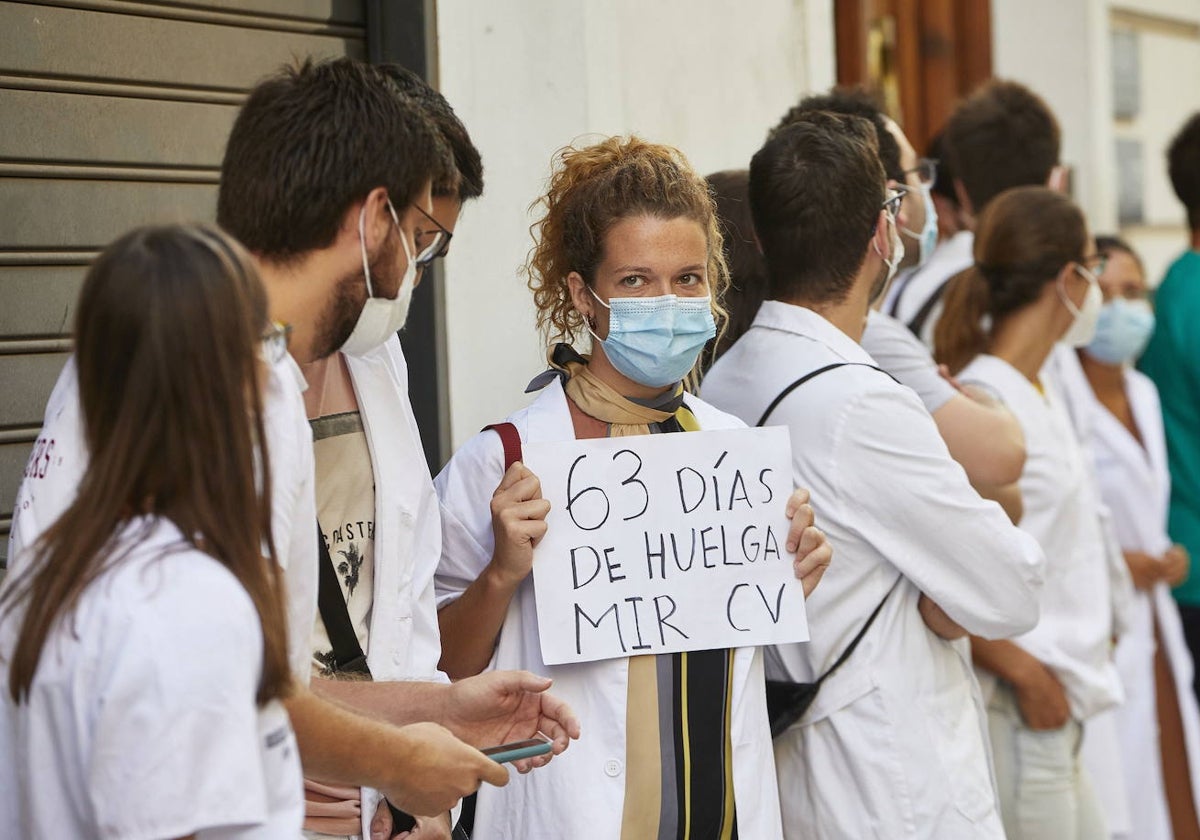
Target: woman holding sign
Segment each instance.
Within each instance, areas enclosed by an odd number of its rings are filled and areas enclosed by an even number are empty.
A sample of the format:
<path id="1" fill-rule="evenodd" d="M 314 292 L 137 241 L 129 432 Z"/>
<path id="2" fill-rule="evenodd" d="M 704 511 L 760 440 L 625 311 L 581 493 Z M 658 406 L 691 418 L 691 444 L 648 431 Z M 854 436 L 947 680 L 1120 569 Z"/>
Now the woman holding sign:
<path id="1" fill-rule="evenodd" d="M 764 838 L 782 835 L 764 688 L 762 658 L 758 648 L 695 650 L 549 666 L 543 661 L 543 635 L 576 634 L 576 626 L 539 627 L 531 573 L 535 547 L 546 534 L 550 502 L 543 498 L 539 478 L 519 461 L 519 446 L 553 442 L 744 427 L 740 420 L 715 410 L 684 390 L 683 383 L 724 313 L 718 302 L 728 279 L 713 203 L 705 183 L 676 150 L 635 139 L 612 138 L 593 146 L 562 151 L 553 174 L 527 270 L 542 329 L 554 340 L 569 342 L 590 333 L 593 354 L 584 357 L 562 342 L 550 354 L 551 369 L 530 385 L 541 392 L 532 405 L 510 417 L 509 431 L 484 431 L 456 453 L 436 482 L 442 505 L 444 540 L 438 582 L 444 670 L 457 679 L 490 668 L 525 668 L 552 677 L 594 734 L 564 759 L 501 790 L 480 792 L 475 837 L 566 838 Z M 815 526 L 805 490 L 774 500 L 787 532 L 777 542 L 807 596 L 829 563 L 832 549 Z M 662 640 L 672 616 L 651 610 L 623 620 L 630 650 L 643 649 L 643 634 Z M 617 581 L 633 567 L 599 551 L 595 562 L 580 568 Z M 641 479 L 628 469 L 618 489 L 636 493 Z M 639 509 L 644 517 L 664 501 L 646 492 Z M 639 511 L 615 511 L 612 520 L 630 518 Z M 743 551 L 744 544 L 726 545 L 720 551 Z"/>

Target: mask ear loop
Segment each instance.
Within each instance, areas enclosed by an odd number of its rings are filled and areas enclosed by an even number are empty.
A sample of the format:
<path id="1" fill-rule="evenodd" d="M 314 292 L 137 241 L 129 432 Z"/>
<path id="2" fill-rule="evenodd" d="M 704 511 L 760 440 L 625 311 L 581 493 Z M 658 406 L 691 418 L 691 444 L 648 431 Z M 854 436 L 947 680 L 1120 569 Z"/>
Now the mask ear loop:
<path id="1" fill-rule="evenodd" d="M 880 252 L 873 236 L 872 237 L 872 246 L 876 253 L 887 266 L 893 271 L 895 270 L 892 260 L 887 256 L 885 256 Z M 899 233 L 903 229 L 899 227 L 894 216 L 885 210 L 884 212 L 889 224 Z M 889 235 L 889 246 L 893 240 Z M 894 259 L 894 253 L 890 256 Z"/>
<path id="2" fill-rule="evenodd" d="M 365 242 L 365 218 L 366 202 L 364 201 L 358 222 L 358 230 L 360 242 L 360 251 L 367 290 L 368 298 L 374 297 L 368 258 Z"/>
<path id="3" fill-rule="evenodd" d="M 595 332 L 595 328 L 596 324 L 594 316 L 585 316 L 585 320 L 589 328 L 589 332 L 596 341 L 603 341 Z M 596 301 L 598 303 L 611 311 L 611 305 L 602 300 L 595 292 L 593 288 L 585 282 L 585 286 Z"/>
<path id="4" fill-rule="evenodd" d="M 408 246 L 407 237 L 404 235 L 399 222 L 398 215 L 389 197 L 386 201 L 387 203 L 387 208 L 393 220 L 401 240 L 401 244 L 407 259 L 410 263 L 414 260 L 414 255 Z"/>
<path id="5" fill-rule="evenodd" d="M 1065 283 L 1060 275 L 1057 285 L 1058 292 L 1062 301 L 1074 318 L 1077 319 L 1082 315 L 1083 310 L 1072 301 L 1065 288 Z M 1098 282 L 1090 272 L 1076 261 L 1073 265 L 1073 271 L 1083 277 L 1090 285 Z"/>

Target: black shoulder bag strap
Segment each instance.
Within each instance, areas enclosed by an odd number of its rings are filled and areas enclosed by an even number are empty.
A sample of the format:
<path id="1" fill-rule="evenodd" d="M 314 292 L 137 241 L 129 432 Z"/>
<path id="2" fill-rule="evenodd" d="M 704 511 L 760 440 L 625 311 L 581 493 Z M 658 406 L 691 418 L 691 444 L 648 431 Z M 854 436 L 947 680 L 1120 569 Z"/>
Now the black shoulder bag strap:
<path id="1" fill-rule="evenodd" d="M 767 407 L 755 425 L 760 427 L 764 425 L 769 417 L 783 400 L 799 387 L 814 378 L 831 370 L 847 366 L 858 366 L 867 367 L 880 372 L 894 379 L 891 375 L 878 366 L 862 362 L 838 362 L 813 370 L 791 383 L 778 394 Z"/>
<path id="2" fill-rule="evenodd" d="M 941 300 L 951 282 L 957 275 L 956 273 L 942 283 L 930 296 L 907 325 L 910 330 L 919 340 L 926 323 L 937 305 Z"/>
<path id="3" fill-rule="evenodd" d="M 766 679 L 766 697 L 772 738 L 777 737 L 794 724 L 807 710 L 815 699 L 821 684 L 847 661 L 872 625 L 902 578 L 898 577 L 891 587 L 860 628 L 856 635 L 830 668 L 813 682 L 807 683 Z M 865 363 L 842 362 L 830 364 L 812 371 L 791 383 L 770 403 L 756 425 L 761 427 L 784 399 L 800 386 L 820 375 L 834 369 L 847 366 L 862 366 L 877 370 L 894 379 L 879 367 Z"/>
<path id="4" fill-rule="evenodd" d="M 357 639 L 332 559 L 318 522 L 319 569 L 318 608 L 332 647 L 332 669 L 335 674 L 356 674 L 371 677 L 366 658 Z"/>
<path id="5" fill-rule="evenodd" d="M 333 661 L 331 667 L 335 674 L 356 674 L 371 680 L 371 674 L 366 657 L 358 641 L 338 579 L 336 570 L 318 522 L 319 571 L 318 608 L 331 644 Z M 416 825 L 415 818 L 387 803 L 393 818 L 393 834 L 412 830 Z"/>

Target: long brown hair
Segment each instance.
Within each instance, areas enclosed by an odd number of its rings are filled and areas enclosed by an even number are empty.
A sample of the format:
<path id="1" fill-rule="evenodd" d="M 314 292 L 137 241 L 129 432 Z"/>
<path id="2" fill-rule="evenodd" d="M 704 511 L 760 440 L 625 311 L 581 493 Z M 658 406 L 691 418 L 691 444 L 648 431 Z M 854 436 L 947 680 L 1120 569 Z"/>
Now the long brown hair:
<path id="1" fill-rule="evenodd" d="M 708 248 L 708 281 L 719 334 L 726 317 L 721 301 L 729 279 L 722 239 L 712 196 L 707 185 L 678 149 L 632 137 L 610 137 L 589 147 L 566 147 L 557 153 L 547 193 L 533 204 L 543 215 L 530 228 L 536 242 L 526 263 L 527 283 L 534 295 L 538 326 L 549 341 L 573 341 L 582 330 L 585 321 L 572 302 L 567 276 L 576 271 L 591 285 L 595 271 L 603 258 L 604 235 L 620 220 L 643 214 L 666 219 L 685 218 L 697 222 L 705 230 Z"/>
<path id="2" fill-rule="evenodd" d="M 1044 187 L 1021 187 L 1004 192 L 990 202 L 981 217 L 974 242 L 975 264 L 955 277 L 949 284 L 944 299 L 944 309 L 935 329 L 934 357 L 956 373 L 990 347 L 991 331 L 983 325 L 987 315 L 993 326 L 1035 301 L 1047 283 L 1051 283 L 1066 264 L 1083 259 L 1087 241 L 1086 225 L 1082 212 L 1067 196 Z"/>
<path id="3" fill-rule="evenodd" d="M 88 587 L 126 556 L 131 541 L 116 539 L 126 521 L 143 514 L 169 519 L 180 529 L 184 544 L 208 554 L 230 570 L 247 591 L 259 614 L 263 640 L 262 674 L 257 696 L 260 703 L 287 693 L 289 683 L 283 586 L 270 526 L 270 467 L 265 438 L 260 381 L 264 375 L 259 344 L 268 315 L 264 289 L 246 252 L 224 233 L 202 226 L 164 226 L 133 230 L 106 248 L 86 274 L 76 315 L 75 356 L 89 462 L 74 502 L 33 547 L 33 560 L 0 598 L 4 611 L 26 605 L 9 672 L 9 690 L 16 703 L 28 696 L 46 641 L 59 621 L 71 616 Z"/>

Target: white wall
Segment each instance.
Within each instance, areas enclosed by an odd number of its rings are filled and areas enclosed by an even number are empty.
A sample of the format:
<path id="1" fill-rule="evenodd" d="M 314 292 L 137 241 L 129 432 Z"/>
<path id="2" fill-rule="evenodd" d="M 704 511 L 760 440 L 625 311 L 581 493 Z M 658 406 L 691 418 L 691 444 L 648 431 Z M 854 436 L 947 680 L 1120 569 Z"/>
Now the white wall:
<path id="1" fill-rule="evenodd" d="M 456 447 L 487 423 L 497 421 L 529 399 L 521 394 L 526 381 L 544 367 L 545 348 L 535 332 L 531 298 L 518 271 L 531 245 L 527 208 L 543 190 L 554 150 L 599 135 L 633 133 L 682 148 L 700 173 L 747 165 L 769 128 L 804 93 L 829 87 L 834 79 L 832 3 L 823 0 L 492 0 L 439 0 L 437 7 L 439 86 L 469 129 L 484 158 L 486 184 L 485 197 L 469 205 L 456 230 L 455 247 L 445 263 L 451 438 Z"/>
<path id="2" fill-rule="evenodd" d="M 1074 197 L 1087 214 L 1095 230 L 1113 230 L 1116 222 L 1115 155 L 1111 138 L 1111 89 L 1108 71 L 1108 11 L 1102 0 L 1000 0 L 992 3 L 993 75 L 1022 82 L 1043 97 L 1057 116 L 1062 132 L 1062 162 L 1072 167 Z"/>
<path id="3" fill-rule="evenodd" d="M 1134 31 L 1139 39 L 1140 67 L 1140 111 L 1134 119 L 1116 122 L 1113 127 L 1113 137 L 1140 141 L 1142 145 L 1145 224 L 1124 228 L 1122 232 L 1141 254 L 1151 283 L 1158 283 L 1168 265 L 1186 248 L 1187 234 L 1185 212 L 1172 190 L 1167 174 L 1166 149 L 1188 115 L 1200 109 L 1200 0 L 1127 0 L 1115 5 L 1112 26 Z"/>

